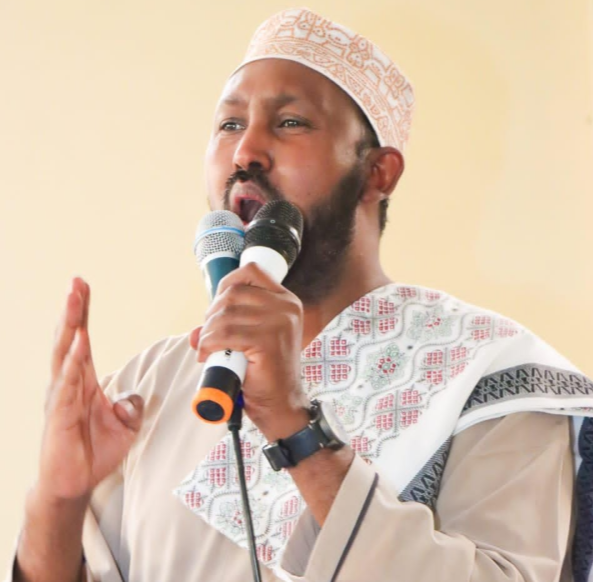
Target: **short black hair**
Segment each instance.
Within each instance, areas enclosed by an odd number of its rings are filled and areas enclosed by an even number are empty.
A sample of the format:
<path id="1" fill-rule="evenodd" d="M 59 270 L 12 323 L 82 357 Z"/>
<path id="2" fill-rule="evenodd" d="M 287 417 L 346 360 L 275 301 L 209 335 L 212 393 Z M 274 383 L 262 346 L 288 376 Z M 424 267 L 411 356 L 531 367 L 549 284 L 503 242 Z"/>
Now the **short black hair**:
<path id="1" fill-rule="evenodd" d="M 359 158 L 369 149 L 380 147 L 380 143 L 377 135 L 368 118 L 364 113 L 361 108 L 357 105 L 359 116 L 362 124 L 363 136 L 357 144 L 357 154 Z M 387 221 L 387 212 L 390 198 L 388 197 L 379 202 L 379 211 L 378 215 L 380 236 L 383 234 Z"/>

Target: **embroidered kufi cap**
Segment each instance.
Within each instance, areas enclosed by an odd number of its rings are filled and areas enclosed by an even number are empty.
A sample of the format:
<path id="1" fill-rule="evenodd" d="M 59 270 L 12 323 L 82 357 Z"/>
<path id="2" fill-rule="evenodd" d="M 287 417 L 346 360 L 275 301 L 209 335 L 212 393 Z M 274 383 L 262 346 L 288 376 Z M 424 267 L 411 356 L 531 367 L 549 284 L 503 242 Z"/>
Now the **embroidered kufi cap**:
<path id="1" fill-rule="evenodd" d="M 259 26 L 250 43 L 243 61 L 232 74 L 250 62 L 270 58 L 286 59 L 300 63 L 320 73 L 335 83 L 355 101 L 365 114 L 376 133 L 381 146 L 393 146 L 403 153 L 409 134 L 411 118 L 414 105 L 414 96 L 411 84 L 390 58 L 373 43 L 343 26 L 333 22 L 305 8 L 285 10 L 271 17 Z"/>

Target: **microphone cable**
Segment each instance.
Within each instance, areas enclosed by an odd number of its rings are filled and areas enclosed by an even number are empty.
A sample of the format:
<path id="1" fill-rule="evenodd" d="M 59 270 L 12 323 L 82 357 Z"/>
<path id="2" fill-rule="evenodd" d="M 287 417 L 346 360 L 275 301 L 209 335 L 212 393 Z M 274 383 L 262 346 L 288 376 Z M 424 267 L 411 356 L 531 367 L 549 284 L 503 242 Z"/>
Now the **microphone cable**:
<path id="1" fill-rule="evenodd" d="M 239 434 L 242 424 L 243 399 L 240 393 L 233 409 L 231 416 L 227 422 L 227 425 L 232 435 L 234 453 L 237 471 L 239 479 L 243 514 L 243 520 L 246 526 L 247 536 L 254 582 L 261 582 L 261 574 L 259 564 L 257 557 L 256 544 L 250 507 L 245 476 L 245 470 L 241 447 L 241 442 Z"/>

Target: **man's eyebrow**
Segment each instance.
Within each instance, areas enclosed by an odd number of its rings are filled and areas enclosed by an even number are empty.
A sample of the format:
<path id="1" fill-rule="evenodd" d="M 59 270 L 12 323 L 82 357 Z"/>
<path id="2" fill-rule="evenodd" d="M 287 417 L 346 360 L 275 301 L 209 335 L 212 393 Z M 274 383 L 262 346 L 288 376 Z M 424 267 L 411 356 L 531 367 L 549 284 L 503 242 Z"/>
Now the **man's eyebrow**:
<path id="1" fill-rule="evenodd" d="M 264 101 L 267 107 L 277 109 L 301 99 L 301 98 L 296 95 L 287 93 L 281 93 L 281 94 L 265 99 Z M 247 104 L 246 100 L 240 96 L 231 94 L 221 101 L 221 105 L 232 106 L 243 106 Z"/>

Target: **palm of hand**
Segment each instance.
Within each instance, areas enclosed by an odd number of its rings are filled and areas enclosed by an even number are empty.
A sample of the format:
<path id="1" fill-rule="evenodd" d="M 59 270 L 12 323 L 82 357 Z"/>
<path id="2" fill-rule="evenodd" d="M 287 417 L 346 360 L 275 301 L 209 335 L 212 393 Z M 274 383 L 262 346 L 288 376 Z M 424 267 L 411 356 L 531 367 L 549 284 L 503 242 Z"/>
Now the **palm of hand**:
<path id="1" fill-rule="evenodd" d="M 90 288 L 81 279 L 75 279 L 61 326 L 57 335 L 52 368 L 52 381 L 49 388 L 46 409 L 46 421 L 41 450 L 39 480 L 45 492 L 55 499 L 74 499 L 88 496 L 99 482 L 116 469 L 129 450 L 140 426 L 141 398 L 136 395 L 125 401 L 112 403 L 104 393 L 99 385 L 92 360 L 87 325 Z M 136 414 L 130 413 L 126 406 L 127 401 L 134 403 Z"/>

